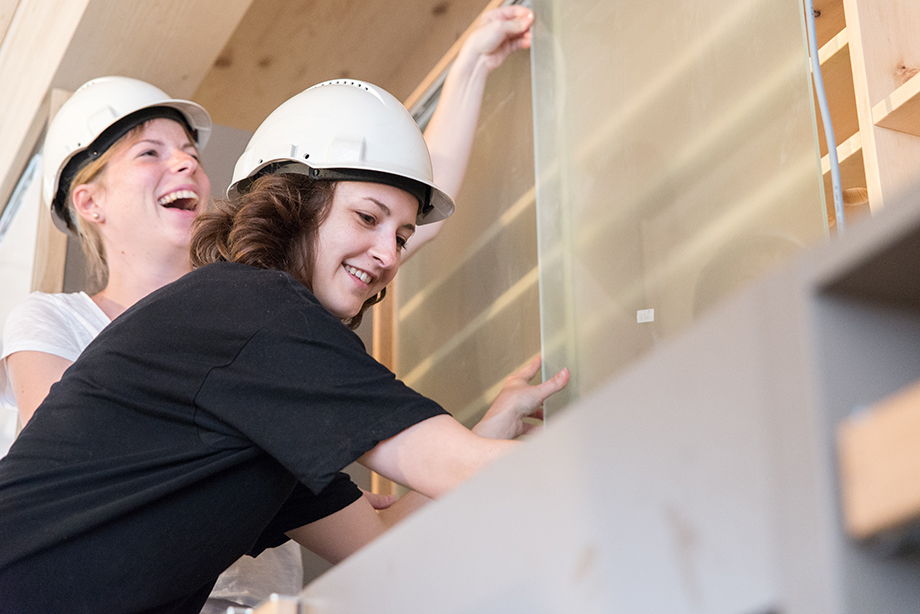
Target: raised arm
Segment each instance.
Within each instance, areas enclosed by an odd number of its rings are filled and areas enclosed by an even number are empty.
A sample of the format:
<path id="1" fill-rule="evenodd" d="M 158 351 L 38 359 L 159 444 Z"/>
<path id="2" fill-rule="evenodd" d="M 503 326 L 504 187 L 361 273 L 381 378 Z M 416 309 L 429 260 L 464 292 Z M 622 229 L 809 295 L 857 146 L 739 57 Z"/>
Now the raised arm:
<path id="1" fill-rule="evenodd" d="M 515 50 L 529 47 L 531 39 L 530 28 L 534 15 L 529 9 L 519 6 L 506 6 L 487 12 L 480 17 L 476 28 L 467 38 L 450 68 L 435 111 L 424 134 L 431 156 L 435 183 L 453 197 L 457 195 L 462 184 L 470 156 L 487 77 L 490 72 L 502 64 L 507 56 Z M 444 221 L 419 227 L 408 244 L 403 256 L 404 261 L 420 247 L 439 233 Z"/>
<path id="2" fill-rule="evenodd" d="M 19 351 L 12 354 L 6 358 L 9 377 L 13 390 L 21 422 L 23 426 L 30 420 L 36 409 L 47 395 L 52 384 L 60 380 L 65 370 L 73 363 L 69 360 L 49 353 L 34 351 Z"/>

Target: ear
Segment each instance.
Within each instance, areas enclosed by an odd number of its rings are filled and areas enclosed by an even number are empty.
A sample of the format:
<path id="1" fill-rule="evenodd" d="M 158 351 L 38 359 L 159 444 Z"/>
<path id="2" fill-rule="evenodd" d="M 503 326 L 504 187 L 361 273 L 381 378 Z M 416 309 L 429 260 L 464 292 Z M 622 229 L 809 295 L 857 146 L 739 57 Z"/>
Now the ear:
<path id="1" fill-rule="evenodd" d="M 94 184 L 82 184 L 73 188 L 72 195 L 75 210 L 83 219 L 89 222 L 99 223 L 103 221 L 104 217 L 102 209 L 98 200 L 99 192 L 99 187 Z"/>

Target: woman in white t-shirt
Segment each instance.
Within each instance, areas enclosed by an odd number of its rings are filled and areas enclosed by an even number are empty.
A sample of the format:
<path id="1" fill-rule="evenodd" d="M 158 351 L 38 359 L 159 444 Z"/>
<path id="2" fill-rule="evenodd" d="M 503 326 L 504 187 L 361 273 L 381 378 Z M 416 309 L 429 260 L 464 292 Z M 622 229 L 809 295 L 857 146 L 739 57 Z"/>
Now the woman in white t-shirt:
<path id="1" fill-rule="evenodd" d="M 188 243 L 196 212 L 205 210 L 211 185 L 199 162 L 198 149 L 206 144 L 212 126 L 205 110 L 192 102 L 173 99 L 149 83 L 123 77 L 103 77 L 84 84 L 63 106 L 48 129 L 43 151 L 42 185 L 44 201 L 51 204 L 56 224 L 79 237 L 98 291 L 93 294 L 33 294 L 13 310 L 5 323 L 2 356 L 8 378 L 3 397 L 7 403 L 12 392 L 22 423 L 26 424 L 53 384 L 93 338 L 113 319 L 145 295 L 189 272 Z"/>

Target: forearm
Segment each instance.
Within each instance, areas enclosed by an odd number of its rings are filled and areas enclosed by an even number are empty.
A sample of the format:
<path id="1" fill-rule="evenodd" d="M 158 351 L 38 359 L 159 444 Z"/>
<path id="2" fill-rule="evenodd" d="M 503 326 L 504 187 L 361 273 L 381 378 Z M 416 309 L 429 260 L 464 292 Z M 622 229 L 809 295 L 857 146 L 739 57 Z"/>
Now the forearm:
<path id="1" fill-rule="evenodd" d="M 360 458 L 360 462 L 383 476 L 426 496 L 436 499 L 467 480 L 483 468 L 514 449 L 520 443 L 512 441 L 487 439 L 474 434 L 449 416 L 438 416 L 424 421 L 379 444 L 373 449 Z"/>
<path id="2" fill-rule="evenodd" d="M 533 12 L 521 6 L 506 6 L 484 13 L 473 30 L 468 34 L 448 72 L 436 110 L 425 133 L 425 138 L 431 152 L 435 181 L 452 196 L 456 196 L 461 186 L 471 152 L 487 78 L 490 72 L 500 66 L 509 55 L 518 49 L 530 47 L 530 28 L 533 21 Z"/>
<path id="3" fill-rule="evenodd" d="M 470 158 L 485 85 L 489 71 L 484 62 L 478 55 L 461 51 L 448 74 L 437 107 L 424 134 L 430 153 L 435 183 L 452 197 L 456 198 L 462 184 Z M 418 227 L 403 256 L 404 261 L 411 257 L 419 248 L 439 234 L 445 222 L 441 221 Z"/>
<path id="4" fill-rule="evenodd" d="M 368 502 L 367 498 L 363 496 L 345 508 L 324 518 L 288 532 L 289 537 L 332 564 L 338 563 L 383 533 L 388 528 L 383 520 Z"/>
<path id="5" fill-rule="evenodd" d="M 287 536 L 330 563 L 337 564 L 372 541 L 428 502 L 428 498 L 415 492 L 409 492 L 388 508 L 380 511 L 374 510 L 367 498 L 363 496 L 347 507 L 322 519 L 287 532 Z"/>
<path id="6" fill-rule="evenodd" d="M 424 134 L 431 157 L 435 183 L 453 197 L 457 197 L 465 176 L 473 145 L 487 79 L 490 72 L 502 64 L 508 55 L 518 49 L 530 46 L 529 30 L 533 19 L 532 11 L 521 6 L 506 6 L 488 12 L 481 16 L 475 29 L 467 36 L 449 70 L 434 114 Z M 407 259 L 440 232 L 443 222 L 420 226 L 404 253 L 403 260 Z"/>
<path id="7" fill-rule="evenodd" d="M 463 47 L 448 72 L 435 112 L 430 121 L 424 135 L 431 157 L 435 183 L 453 197 L 457 196 L 463 181 L 471 152 L 486 82 L 490 70 L 482 56 Z"/>

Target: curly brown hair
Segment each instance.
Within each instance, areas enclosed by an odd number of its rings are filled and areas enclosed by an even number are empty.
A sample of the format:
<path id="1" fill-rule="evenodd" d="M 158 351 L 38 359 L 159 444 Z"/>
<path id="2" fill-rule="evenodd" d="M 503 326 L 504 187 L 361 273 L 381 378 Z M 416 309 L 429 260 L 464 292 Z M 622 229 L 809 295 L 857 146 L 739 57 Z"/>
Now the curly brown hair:
<path id="1" fill-rule="evenodd" d="M 212 210 L 199 216 L 191 242 L 191 262 L 194 269 L 215 262 L 235 262 L 266 269 L 286 272 L 312 291 L 312 280 L 318 229 L 327 219 L 335 193 L 336 182 L 312 179 L 303 174 L 267 174 L 257 179 L 246 192 L 230 200 L 216 200 Z M 357 315 L 342 322 L 352 329 L 358 328 L 366 310 L 384 298 L 385 289 L 365 302 Z"/>

